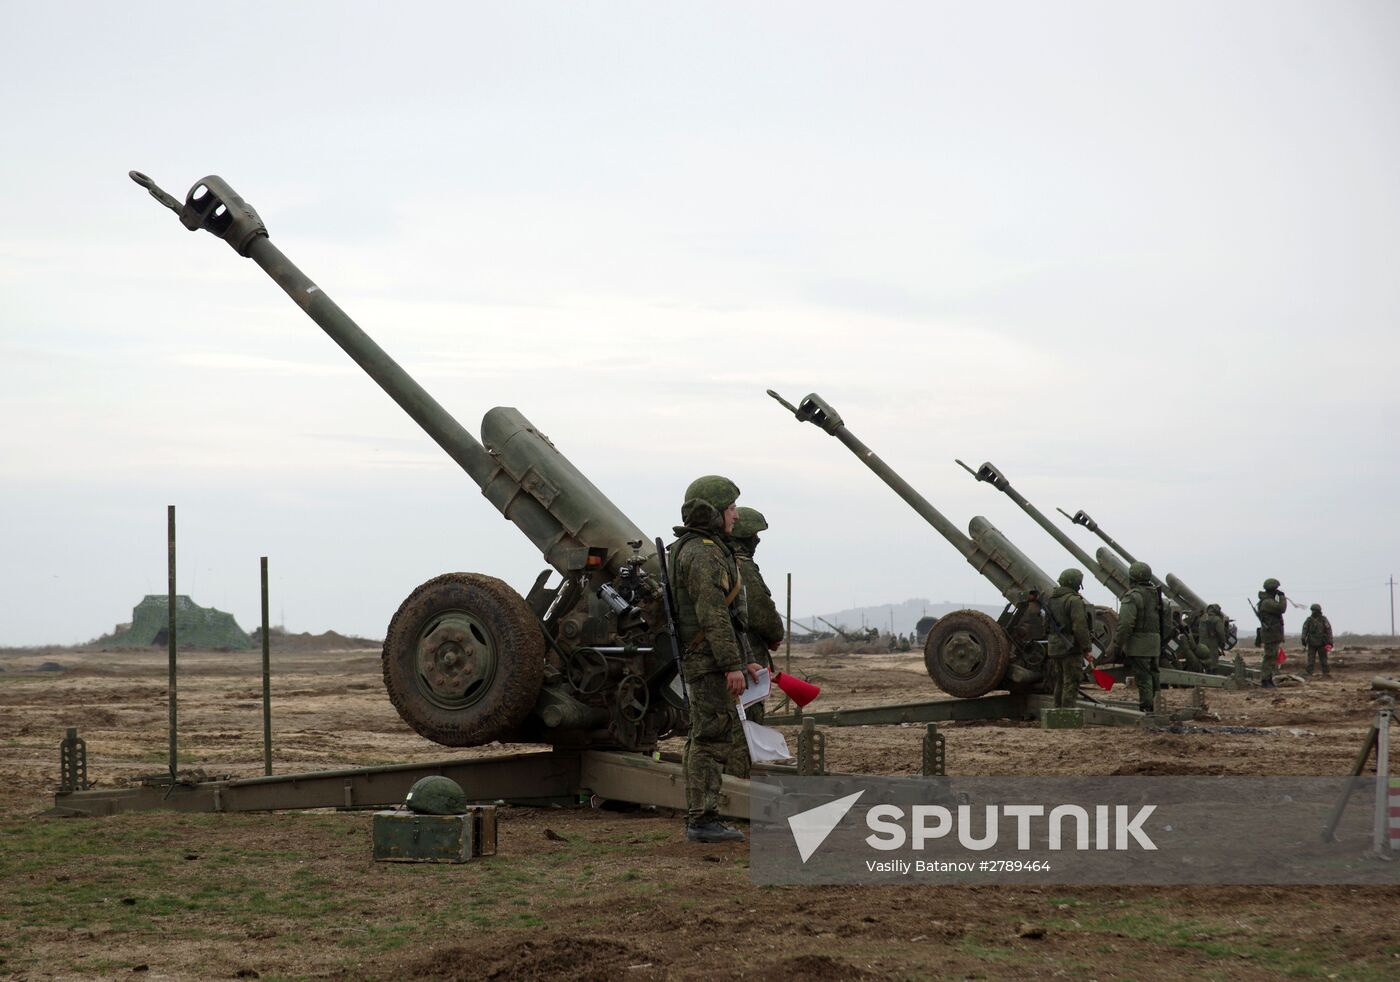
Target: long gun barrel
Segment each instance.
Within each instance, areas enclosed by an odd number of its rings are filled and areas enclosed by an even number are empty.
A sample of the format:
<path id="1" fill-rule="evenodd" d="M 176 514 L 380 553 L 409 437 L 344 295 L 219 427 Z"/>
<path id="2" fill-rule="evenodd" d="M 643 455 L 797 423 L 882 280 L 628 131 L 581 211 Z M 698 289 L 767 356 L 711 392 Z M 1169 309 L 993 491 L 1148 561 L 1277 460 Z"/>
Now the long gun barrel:
<path id="1" fill-rule="evenodd" d="M 1196 611 L 1204 611 L 1207 605 L 1205 601 L 1178 578 L 1174 574 L 1168 573 L 1166 580 L 1168 592 L 1177 597 L 1187 606 Z"/>
<path id="2" fill-rule="evenodd" d="M 641 540 L 649 569 L 657 574 L 654 550 L 646 536 L 515 408 L 497 407 L 487 412 L 482 423 L 483 446 L 319 287 L 272 243 L 261 217 L 223 179 L 211 175 L 194 184 L 183 205 L 140 172 L 132 171 L 129 176 L 175 214 L 189 231 L 206 230 L 225 241 L 241 256 L 253 259 L 480 487 L 485 498 L 528 536 L 549 564 L 565 576 L 583 571 L 592 553 L 599 572 L 611 571 L 628 557 L 628 542 Z"/>
<path id="3" fill-rule="evenodd" d="M 979 481 L 988 483 L 1005 494 L 1064 547 L 1101 583 L 1118 599 L 1130 588 L 1125 568 L 1120 564 L 1112 566 L 1101 563 L 1092 558 L 1011 485 L 1003 473 L 990 462 L 985 462 L 975 471 L 959 459 L 956 463 Z"/>
<path id="4" fill-rule="evenodd" d="M 1153 581 L 1177 607 L 1197 615 L 1203 614 L 1209 605 L 1174 574 L 1168 573 L 1164 581 L 1153 575 Z M 1081 525 L 1098 535 L 1110 547 L 1129 562 L 1136 562 L 1135 558 L 1103 531 L 1093 519 L 1082 509 L 1071 516 L 1062 509 L 1056 509 L 1074 524 Z M 1233 620 L 1227 617 L 1227 650 L 1236 645 L 1237 629 Z M 1102 547 L 1095 552 L 1102 565 L 1114 559 L 1112 552 Z"/>
<path id="5" fill-rule="evenodd" d="M 499 740 L 650 750 L 661 737 L 680 728 L 685 691 L 667 685 L 676 675 L 674 619 L 665 616 L 657 549 L 640 530 L 515 408 L 497 407 L 485 413 L 478 441 L 272 243 L 259 214 L 217 175 L 197 181 L 182 203 L 134 170 L 130 176 L 192 231 L 205 230 L 227 242 L 241 256 L 253 259 L 473 480 L 490 503 L 525 534 L 563 580 L 549 589 L 547 569 L 525 598 L 494 577 L 460 571 L 435 577 L 412 591 L 388 624 L 382 658 L 386 690 L 403 719 L 424 737 L 452 746 L 475 746 Z"/>
<path id="6" fill-rule="evenodd" d="M 1081 525 L 1097 535 L 1112 549 L 1129 563 L 1138 562 L 1135 557 L 1104 532 L 1088 514 L 1081 509 L 1072 516 L 1062 509 L 1056 509 L 1074 524 Z M 1169 582 L 1173 577 L 1169 574 L 1167 582 L 1153 573 L 1152 582 L 1179 606 L 1199 612 L 1205 611 L 1205 604 L 1201 603 L 1198 607 L 1172 589 Z M 1099 550 L 1099 555 L 1103 555 L 1103 551 Z"/>
<path id="7" fill-rule="evenodd" d="M 989 580 L 1009 603 L 1021 603 L 1028 592 L 1034 590 L 1047 597 L 1053 591 L 1055 580 L 1033 563 L 983 517 L 977 516 L 969 524 L 970 535 L 965 535 L 949 520 L 867 446 L 849 431 L 838 413 L 818 395 L 813 393 L 805 397 L 798 406 L 793 406 L 771 389 L 768 394 L 791 412 L 799 421 L 811 423 L 839 440 L 885 483 L 889 486 L 954 547 L 980 573 Z"/>
<path id="8" fill-rule="evenodd" d="M 853 641 L 855 639 L 849 635 L 840 627 L 823 618 L 818 615 L 814 615 L 816 619 L 829 627 L 833 630 L 845 641 Z"/>

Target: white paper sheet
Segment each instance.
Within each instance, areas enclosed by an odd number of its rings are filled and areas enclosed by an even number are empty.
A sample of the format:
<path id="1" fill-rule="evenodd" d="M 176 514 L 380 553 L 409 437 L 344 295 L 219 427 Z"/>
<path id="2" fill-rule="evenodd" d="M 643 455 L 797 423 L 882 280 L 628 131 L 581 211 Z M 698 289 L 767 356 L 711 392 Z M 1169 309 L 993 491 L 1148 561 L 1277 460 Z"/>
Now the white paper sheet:
<path id="1" fill-rule="evenodd" d="M 751 760 L 755 762 L 764 762 L 781 761 L 791 759 L 785 739 L 781 732 L 773 728 L 763 726 L 745 718 L 742 722 Z"/>
<path id="2" fill-rule="evenodd" d="M 757 680 L 751 679 L 745 672 L 746 688 L 739 698 L 739 704 L 744 707 L 767 698 L 771 690 L 771 681 L 769 669 L 761 669 L 757 674 Z"/>

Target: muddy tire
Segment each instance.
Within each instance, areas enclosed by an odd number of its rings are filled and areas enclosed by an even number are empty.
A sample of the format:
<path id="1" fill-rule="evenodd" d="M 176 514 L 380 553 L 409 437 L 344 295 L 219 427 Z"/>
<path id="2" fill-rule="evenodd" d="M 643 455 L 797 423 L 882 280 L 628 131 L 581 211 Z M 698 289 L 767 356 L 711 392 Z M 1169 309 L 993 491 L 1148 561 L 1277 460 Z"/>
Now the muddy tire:
<path id="1" fill-rule="evenodd" d="M 476 746 L 505 738 L 523 722 L 535 704 L 542 685 L 544 662 L 544 641 L 541 628 L 522 597 L 501 580 L 480 574 L 451 572 L 431 579 L 414 590 L 403 602 L 388 626 L 382 656 L 384 682 L 389 697 L 402 719 L 423 737 L 445 746 Z"/>
<path id="2" fill-rule="evenodd" d="M 939 688 L 953 696 L 963 698 L 975 698 L 995 689 L 1006 689 L 1005 678 L 1010 661 L 1011 648 L 1010 639 L 995 620 L 980 611 L 960 610 L 944 616 L 933 625 L 926 640 L 924 654 L 927 672 Z"/>
<path id="3" fill-rule="evenodd" d="M 1091 634 L 1102 650 L 1106 651 L 1117 631 L 1119 621 L 1117 612 L 1107 607 L 1090 606 L 1089 610 Z"/>

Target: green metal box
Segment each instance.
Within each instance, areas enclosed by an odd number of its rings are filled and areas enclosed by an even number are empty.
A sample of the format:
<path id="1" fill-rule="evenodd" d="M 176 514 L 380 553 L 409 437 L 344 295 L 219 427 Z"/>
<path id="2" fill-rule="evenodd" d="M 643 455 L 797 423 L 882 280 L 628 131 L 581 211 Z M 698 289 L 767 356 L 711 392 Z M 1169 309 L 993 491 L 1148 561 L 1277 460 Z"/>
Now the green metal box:
<path id="1" fill-rule="evenodd" d="M 493 855 L 496 850 L 496 815 L 494 806 L 476 806 L 459 815 L 427 815 L 404 810 L 376 812 L 373 819 L 373 857 L 375 861 L 463 863 L 474 857 Z"/>
<path id="2" fill-rule="evenodd" d="M 1057 729 L 1078 729 L 1084 727 L 1084 714 L 1082 710 L 1069 708 L 1057 709 L 1048 708 L 1041 711 L 1041 719 L 1042 729 L 1048 730 Z"/>

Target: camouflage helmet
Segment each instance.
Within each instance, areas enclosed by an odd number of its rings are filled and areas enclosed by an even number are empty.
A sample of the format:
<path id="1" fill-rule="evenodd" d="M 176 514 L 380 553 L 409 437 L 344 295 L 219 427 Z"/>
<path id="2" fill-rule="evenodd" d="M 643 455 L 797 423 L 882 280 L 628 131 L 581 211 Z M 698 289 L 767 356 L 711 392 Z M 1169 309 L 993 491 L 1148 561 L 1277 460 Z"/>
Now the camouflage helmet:
<path id="1" fill-rule="evenodd" d="M 1147 563 L 1139 561 L 1134 561 L 1129 567 L 1128 571 L 1130 582 L 1137 583 L 1146 583 L 1151 582 L 1152 576 L 1152 572 L 1150 567 Z"/>
<path id="2" fill-rule="evenodd" d="M 1322 611 L 1321 604 L 1313 603 L 1310 608 L 1311 612 L 1320 614 Z"/>
<path id="3" fill-rule="evenodd" d="M 1083 581 L 1083 575 L 1082 571 L 1076 568 L 1067 568 L 1059 575 L 1058 582 L 1061 586 L 1065 586 L 1078 591 L 1082 587 Z"/>
<path id="4" fill-rule="evenodd" d="M 1278 579 L 1270 577 L 1263 582 L 1263 590 L 1267 592 L 1272 592 L 1278 590 L 1281 585 Z"/>
<path id="5" fill-rule="evenodd" d="M 707 503 L 718 511 L 722 512 L 735 502 L 740 493 L 739 487 L 727 478 L 716 475 L 707 475 L 696 479 L 686 489 L 684 499 L 686 503 L 697 500 Z"/>
<path id="6" fill-rule="evenodd" d="M 768 524 L 762 513 L 755 509 L 745 506 L 740 506 L 737 510 L 737 515 L 731 535 L 736 538 L 749 538 L 769 528 Z"/>
<path id="7" fill-rule="evenodd" d="M 414 812 L 422 814 L 441 815 L 460 814 L 465 812 L 467 803 L 465 793 L 459 784 L 451 779 L 440 775 L 433 775 L 419 779 L 411 788 L 405 800 L 406 805 Z"/>
<path id="8" fill-rule="evenodd" d="M 1207 605 L 1207 612 L 1213 614 L 1218 614 L 1222 613 L 1221 606 L 1217 603 L 1211 603 Z"/>

